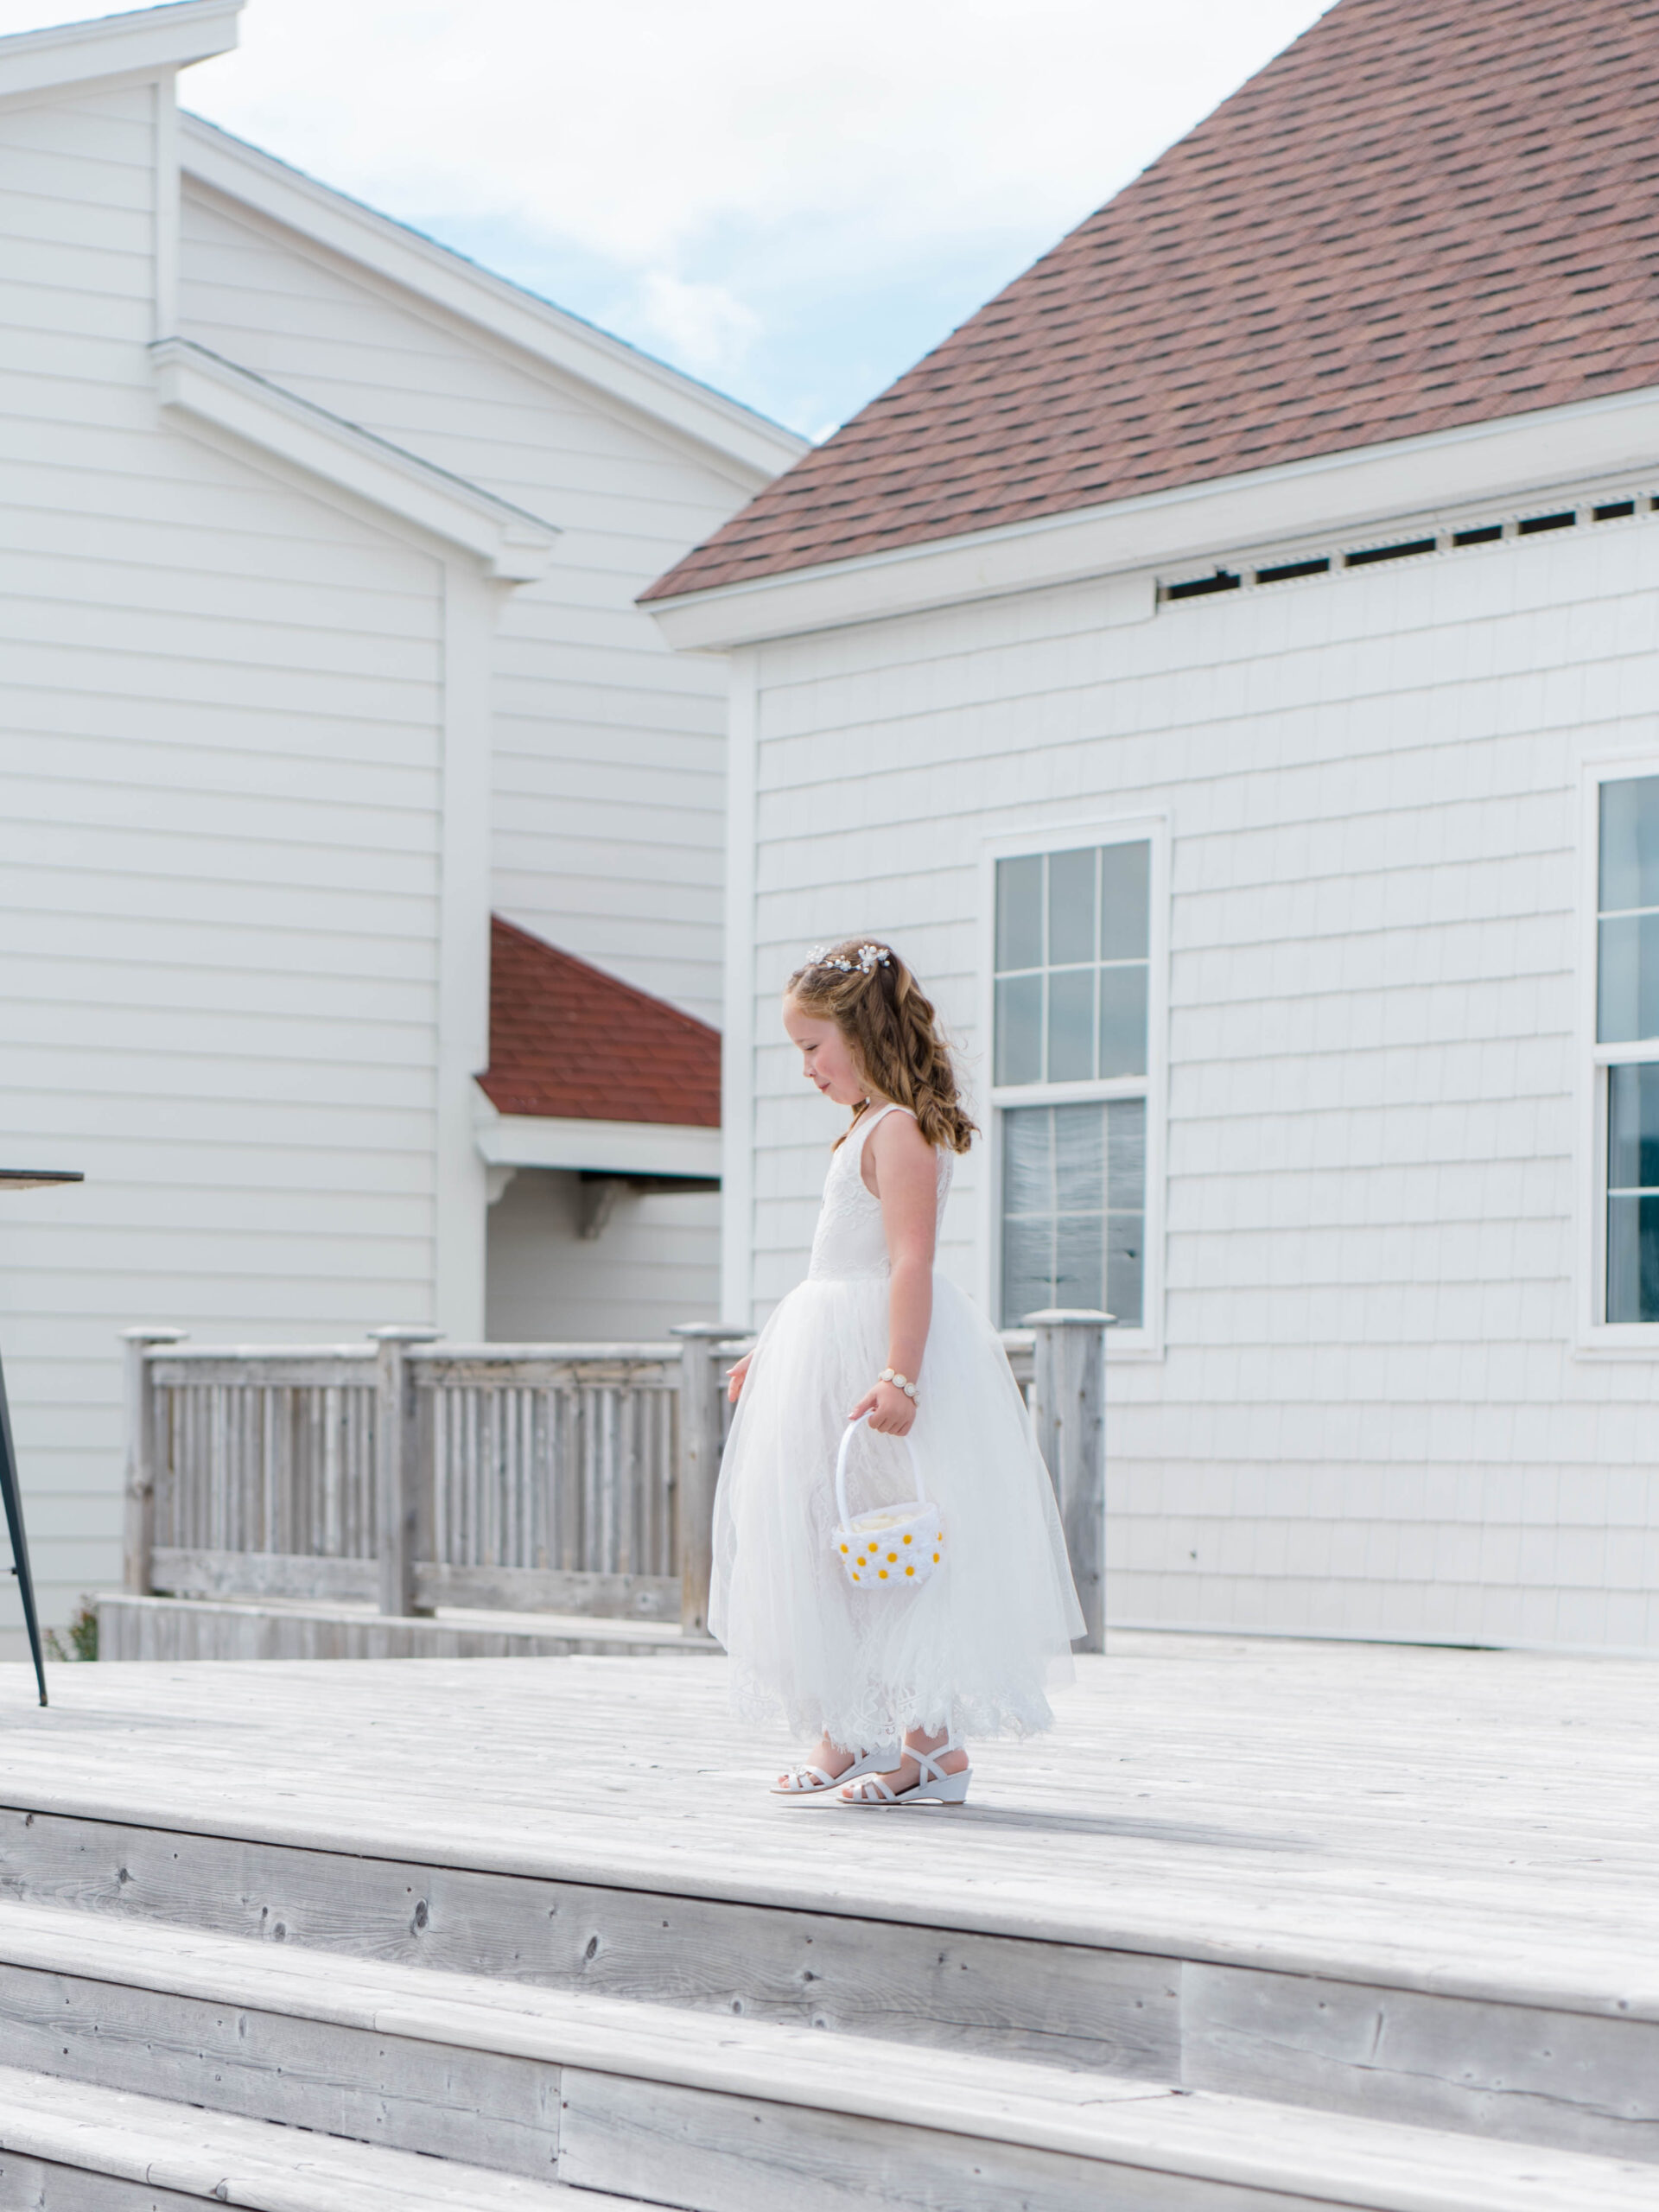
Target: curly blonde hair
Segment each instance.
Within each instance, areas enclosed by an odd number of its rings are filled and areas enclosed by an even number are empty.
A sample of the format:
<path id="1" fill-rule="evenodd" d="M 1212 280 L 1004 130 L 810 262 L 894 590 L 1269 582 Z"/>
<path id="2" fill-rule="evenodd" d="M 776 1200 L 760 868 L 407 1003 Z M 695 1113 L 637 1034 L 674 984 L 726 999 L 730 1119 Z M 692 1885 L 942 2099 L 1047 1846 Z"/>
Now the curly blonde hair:
<path id="1" fill-rule="evenodd" d="M 938 1033 L 935 1009 L 903 959 L 886 944 L 855 938 L 815 952 L 790 976 L 785 995 L 809 1016 L 833 1020 L 847 1040 L 861 1073 L 881 1097 L 910 1109 L 928 1143 L 964 1154 L 977 1131 L 960 1103 L 956 1070 L 948 1046 Z M 844 1141 L 869 1104 L 862 1101 L 836 1146 Z"/>

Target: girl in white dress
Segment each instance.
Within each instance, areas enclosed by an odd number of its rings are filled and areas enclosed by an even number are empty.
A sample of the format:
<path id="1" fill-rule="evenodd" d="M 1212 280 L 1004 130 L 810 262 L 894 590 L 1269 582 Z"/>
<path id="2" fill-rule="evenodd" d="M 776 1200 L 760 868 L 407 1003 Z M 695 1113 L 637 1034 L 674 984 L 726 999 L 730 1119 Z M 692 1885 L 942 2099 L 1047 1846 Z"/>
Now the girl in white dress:
<path id="1" fill-rule="evenodd" d="M 711 1629 L 731 1655 L 735 1709 L 747 1719 L 782 1713 L 799 1738 L 817 1739 L 806 1764 L 779 1778 L 778 1792 L 871 1806 L 965 1800 L 969 1774 L 965 1735 L 1035 1732 L 1051 1725 L 1047 1687 L 1071 1677 L 1070 1639 L 1084 1632 L 1054 1495 L 1000 1340 L 982 1314 L 933 1266 L 954 1154 L 967 1152 L 976 1130 L 959 1103 L 955 1073 L 927 998 L 890 946 L 854 942 L 813 954 L 789 981 L 782 1018 L 810 1082 L 853 1116 L 833 1151 L 806 1280 L 782 1302 L 728 1382 L 737 1407 L 715 1496 Z M 917 1476 L 940 1514 L 942 1564 L 918 1586 L 854 1586 L 836 1545 L 836 1458 L 849 1421 L 865 1423 L 848 1452 L 849 1509 L 852 1515 L 914 1498 Z"/>

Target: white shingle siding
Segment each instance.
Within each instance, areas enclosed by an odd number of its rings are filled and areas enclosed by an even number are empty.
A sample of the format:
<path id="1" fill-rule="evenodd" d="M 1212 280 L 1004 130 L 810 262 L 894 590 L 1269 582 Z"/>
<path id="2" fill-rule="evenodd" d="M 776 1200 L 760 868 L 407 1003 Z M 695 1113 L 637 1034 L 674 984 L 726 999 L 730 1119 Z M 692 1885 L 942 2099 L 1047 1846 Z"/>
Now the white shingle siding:
<path id="1" fill-rule="evenodd" d="M 802 1270 L 824 1131 L 778 1032 L 772 993 L 808 942 L 850 929 L 893 935 L 941 1001 L 982 1092 L 980 854 L 985 837 L 1039 822 L 1167 811 L 1172 862 L 1166 1358 L 1110 1374 L 1110 1607 L 1120 1622 L 1640 1647 L 1659 1644 L 1659 1507 L 1650 1436 L 1656 1367 L 1573 1356 L 1573 1229 L 1592 1163 L 1575 1158 L 1580 763 L 1589 753 L 1659 752 L 1659 517 L 1169 607 L 1141 625 L 1101 627 L 1096 591 L 1068 587 L 759 647 L 755 1294 L 763 1312 Z M 976 1158 L 964 1165 L 947 1231 L 947 1263 L 973 1288 L 981 1281 Z"/>
<path id="2" fill-rule="evenodd" d="M 542 365 L 382 285 L 187 176 L 183 202 L 182 323 L 189 336 L 294 391 L 556 524 L 563 534 L 549 576 L 512 594 L 501 610 L 495 648 L 494 907 L 520 925 L 706 1020 L 718 1021 L 725 672 L 720 660 L 671 654 L 634 597 L 686 547 L 715 529 L 751 487 Z"/>

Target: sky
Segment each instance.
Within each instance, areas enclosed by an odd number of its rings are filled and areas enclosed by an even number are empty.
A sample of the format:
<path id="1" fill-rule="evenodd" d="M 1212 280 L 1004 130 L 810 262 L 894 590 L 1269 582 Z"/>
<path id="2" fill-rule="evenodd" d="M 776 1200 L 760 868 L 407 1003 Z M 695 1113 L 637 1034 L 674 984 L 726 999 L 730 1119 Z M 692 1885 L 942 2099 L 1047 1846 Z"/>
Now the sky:
<path id="1" fill-rule="evenodd" d="M 814 438 L 846 419 L 1320 15 L 1329 0 L 842 0 L 834 8 L 774 0 L 248 0 L 238 51 L 184 73 L 181 100 L 223 126 Z M 0 0 L 0 33 L 106 11 L 51 0 Z"/>

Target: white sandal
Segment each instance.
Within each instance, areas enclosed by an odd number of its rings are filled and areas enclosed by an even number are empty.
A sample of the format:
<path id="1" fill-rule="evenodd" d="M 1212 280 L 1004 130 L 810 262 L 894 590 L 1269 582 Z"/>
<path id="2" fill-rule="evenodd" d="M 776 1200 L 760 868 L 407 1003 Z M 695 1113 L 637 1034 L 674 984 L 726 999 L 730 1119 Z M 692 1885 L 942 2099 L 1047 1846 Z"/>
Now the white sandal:
<path id="1" fill-rule="evenodd" d="M 878 1772 L 860 1782 L 851 1794 L 842 1791 L 840 1802 L 849 1806 L 876 1809 L 926 1801 L 959 1804 L 965 1803 L 972 1772 L 971 1764 L 958 1772 L 945 1773 L 939 1762 L 949 1753 L 963 1747 L 953 1736 L 936 1751 L 929 1752 L 905 1745 L 902 1756 L 912 1759 L 918 1768 L 918 1782 L 903 1789 L 893 1790 Z"/>
<path id="2" fill-rule="evenodd" d="M 899 1756 L 896 1745 L 890 1744 L 861 1753 L 850 1766 L 834 1777 L 817 1765 L 804 1764 L 788 1770 L 783 1782 L 772 1787 L 771 1794 L 785 1796 L 814 1797 L 829 1793 L 850 1779 L 892 1769 Z"/>

